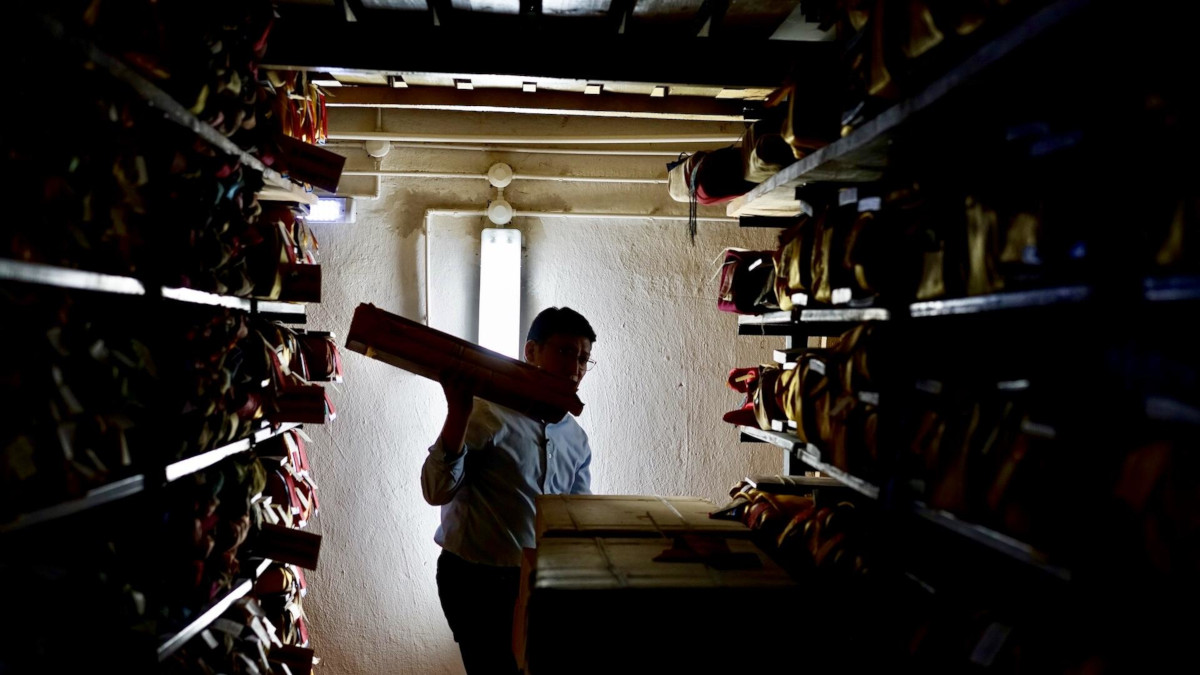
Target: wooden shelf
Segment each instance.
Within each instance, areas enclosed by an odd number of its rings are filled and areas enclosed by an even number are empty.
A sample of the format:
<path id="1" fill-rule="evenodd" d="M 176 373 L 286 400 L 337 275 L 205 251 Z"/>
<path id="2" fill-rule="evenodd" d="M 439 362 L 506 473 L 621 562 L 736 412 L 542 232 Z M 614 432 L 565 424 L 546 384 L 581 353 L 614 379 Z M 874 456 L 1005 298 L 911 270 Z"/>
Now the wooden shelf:
<path id="1" fill-rule="evenodd" d="M 245 166 L 261 173 L 265 184 L 270 190 L 264 192 L 262 199 L 295 201 L 306 204 L 315 204 L 318 199 L 314 193 L 295 183 L 265 165 L 257 158 L 246 152 L 210 125 L 203 122 L 172 97 L 118 59 L 102 51 L 89 42 L 68 36 L 63 26 L 51 17 L 41 16 L 41 20 L 45 30 L 61 43 L 73 45 L 83 56 L 116 79 L 128 85 L 151 107 L 160 111 L 166 119 L 190 131 L 214 147 L 237 159 Z"/>
<path id="2" fill-rule="evenodd" d="M 887 109 L 846 136 L 788 166 L 727 206 L 727 215 L 734 216 L 754 214 L 757 202 L 770 202 L 774 216 L 800 215 L 799 207 L 789 214 L 778 213 L 778 204 L 796 199 L 795 188 L 811 183 L 825 182 L 844 183 L 869 182 L 879 180 L 888 164 L 888 153 L 896 134 L 914 122 L 925 118 L 935 109 L 945 110 L 954 104 L 952 95 L 971 82 L 984 71 L 1091 4 L 1091 0 L 1058 0 L 1034 14 L 1006 33 L 981 47 L 975 54 L 914 96 Z"/>
<path id="3" fill-rule="evenodd" d="M 143 474 L 129 477 L 92 489 L 83 497 L 67 501 L 37 510 L 21 514 L 14 520 L 0 525 L 0 534 L 5 534 L 69 516 L 84 511 L 142 492 L 145 488 L 146 482 Z"/>
<path id="4" fill-rule="evenodd" d="M 878 499 L 880 488 L 820 460 L 820 451 L 814 446 L 804 442 L 795 435 L 787 432 L 766 431 L 755 427 L 739 426 L 738 428 L 741 433 L 757 441 L 770 443 L 789 451 L 797 458 L 814 469 L 823 473 L 860 493 L 873 499 Z"/>
<path id="5" fill-rule="evenodd" d="M 251 437 L 169 464 L 165 469 L 165 481 L 171 482 L 189 474 L 193 474 L 217 463 L 228 457 L 248 451 L 256 444 L 299 426 L 297 423 L 282 424 L 278 430 L 268 427 L 260 430 Z"/>
<path id="6" fill-rule="evenodd" d="M 9 259 L 0 259 L 0 280 L 121 295 L 146 296 L 158 295 L 172 301 L 229 308 L 265 315 L 288 322 L 303 323 L 306 319 L 306 308 L 304 304 L 233 297 L 184 288 L 147 286 L 136 278 L 73 269 Z"/>
<path id="7" fill-rule="evenodd" d="M 981 525 L 964 521 L 947 512 L 930 508 L 919 502 L 913 502 L 910 507 L 912 512 L 927 521 L 1024 564 L 1038 569 L 1060 580 L 1069 581 L 1071 577 L 1069 570 L 1049 563 L 1046 556 L 1030 545 Z M 770 443 L 784 449 L 813 469 L 872 499 L 879 499 L 880 487 L 822 461 L 820 451 L 816 446 L 801 441 L 796 435 L 784 432 L 766 431 L 755 427 L 739 426 L 743 439 Z"/>
<path id="8" fill-rule="evenodd" d="M 1166 277 L 1146 279 L 1143 285 L 1144 298 L 1149 302 L 1164 302 L 1191 301 L 1200 299 L 1200 277 Z"/>
<path id="9" fill-rule="evenodd" d="M 778 311 L 757 315 L 738 315 L 738 335 L 787 335 L 794 332 L 795 314 L 790 311 Z"/>
<path id="10" fill-rule="evenodd" d="M 984 313 L 988 312 L 1083 303 L 1092 297 L 1093 293 L 1091 288 L 1084 286 L 1065 286 L 1061 287 L 1026 291 L 998 293 L 964 298 L 916 302 L 909 306 L 909 313 L 914 318 Z"/>
<path id="11" fill-rule="evenodd" d="M 778 311 L 753 316 L 738 315 L 738 335 L 788 335 L 800 332 L 812 334 L 825 330 L 826 334 L 837 334 L 857 323 L 893 321 L 896 314 L 917 319 L 963 315 L 973 315 L 1060 306 L 1079 306 L 1096 300 L 1099 294 L 1095 288 L 1084 285 L 1069 285 L 1040 289 L 997 293 L 977 296 L 915 302 L 895 309 L 883 307 L 857 307 L 801 308 L 786 312 Z M 1149 278 L 1143 281 L 1140 296 L 1146 303 L 1154 304 L 1200 300 L 1200 279 L 1193 277 Z"/>
<path id="12" fill-rule="evenodd" d="M 283 424 L 279 429 L 265 428 L 259 430 L 252 437 L 231 443 L 167 465 L 160 480 L 144 475 L 131 476 L 91 490 L 84 496 L 20 515 L 11 522 L 0 524 L 0 534 L 5 534 L 68 516 L 143 492 L 148 486 L 164 482 L 168 483 L 207 468 L 228 457 L 250 450 L 256 444 L 301 425 L 295 424 Z"/>
<path id="13" fill-rule="evenodd" d="M 255 579 L 243 579 L 222 595 L 215 600 L 181 630 L 162 639 L 157 649 L 158 662 L 162 662 L 208 627 L 237 601 L 248 594 L 255 583 Z"/>
<path id="14" fill-rule="evenodd" d="M 915 503 L 912 510 L 919 516 L 943 528 L 1000 553 L 1031 567 L 1036 568 L 1063 581 L 1070 581 L 1071 575 L 1067 569 L 1048 563 L 1045 555 L 1036 550 L 1031 546 L 1013 538 L 985 527 L 962 520 L 947 512 L 930 508 L 920 503 Z"/>

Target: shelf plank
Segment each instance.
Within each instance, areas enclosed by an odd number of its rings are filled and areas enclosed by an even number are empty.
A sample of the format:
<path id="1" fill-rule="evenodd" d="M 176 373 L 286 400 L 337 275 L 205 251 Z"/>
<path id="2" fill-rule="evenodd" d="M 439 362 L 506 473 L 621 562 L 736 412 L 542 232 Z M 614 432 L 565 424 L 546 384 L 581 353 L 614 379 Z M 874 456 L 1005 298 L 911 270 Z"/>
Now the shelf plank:
<path id="1" fill-rule="evenodd" d="M 163 287 L 161 291 L 163 298 L 176 301 L 202 305 L 217 306 L 248 311 L 251 310 L 251 299 L 226 296 L 185 288 Z"/>
<path id="2" fill-rule="evenodd" d="M 45 264 L 9 259 L 0 259 L 0 280 L 6 280 L 32 284 L 116 294 L 141 296 L 146 294 L 145 286 L 139 281 L 133 278 L 54 266 Z"/>
<path id="3" fill-rule="evenodd" d="M 247 438 L 170 464 L 165 468 L 166 482 L 171 482 L 209 467 L 231 456 L 250 450 L 251 446 L 251 439 Z"/>
<path id="4" fill-rule="evenodd" d="M 876 307 L 869 307 L 865 308 L 836 308 L 802 309 L 799 314 L 799 322 L 804 323 L 850 323 L 887 321 L 891 319 L 891 315 L 888 309 Z"/>
<path id="5" fill-rule="evenodd" d="M 930 508 L 917 501 L 913 506 L 913 511 L 921 517 L 941 527 L 1032 567 L 1039 569 L 1063 581 L 1070 581 L 1071 577 L 1069 570 L 1048 563 L 1046 556 L 1029 545 L 1018 540 L 980 525 L 961 520 L 947 512 Z"/>
<path id="6" fill-rule="evenodd" d="M 915 302 L 909 306 L 910 315 L 915 318 L 983 313 L 987 312 L 1080 303 L 1092 298 L 1093 290 L 1085 286 L 1065 286 L 1061 287 L 1015 292 L 1008 292 L 954 299 Z"/>
<path id="7" fill-rule="evenodd" d="M 743 426 L 737 426 L 740 432 L 758 441 L 769 443 L 782 448 L 791 452 L 796 453 L 799 447 L 805 445 L 795 435 L 788 433 L 763 430 L 757 427 Z"/>
<path id="8" fill-rule="evenodd" d="M 252 300 L 251 311 L 264 316 L 269 319 L 282 321 L 286 323 L 304 324 L 307 320 L 307 309 L 305 304 L 276 301 L 268 301 Z"/>
<path id="9" fill-rule="evenodd" d="M 1092 0 L 1058 0 L 1034 14 L 1000 37 L 982 46 L 976 53 L 914 96 L 887 109 L 846 136 L 790 165 L 727 206 L 727 215 L 734 216 L 753 214 L 756 203 L 762 198 L 776 203 L 784 190 L 815 182 L 869 182 L 879 180 L 888 162 L 888 151 L 895 133 L 915 120 L 926 116 L 931 109 L 943 107 L 952 94 L 981 73 L 1023 46 L 1076 14 L 1090 4 Z M 791 215 L 800 215 L 798 209 Z"/>
<path id="10" fill-rule="evenodd" d="M 10 281 L 55 287 L 121 295 L 144 296 L 159 294 L 165 299 L 194 304 L 223 307 L 262 314 L 296 323 L 305 323 L 307 307 L 302 303 L 269 301 L 221 295 L 186 288 L 166 287 L 148 287 L 135 278 L 60 267 L 39 263 L 0 258 L 0 281 Z"/>
<path id="11" fill-rule="evenodd" d="M 264 194 L 265 199 L 282 200 L 286 199 L 308 204 L 316 204 L 317 196 L 262 163 L 259 159 L 249 154 L 213 127 L 199 119 L 175 99 L 120 60 L 106 53 L 87 41 L 67 36 L 65 28 L 56 19 L 42 15 L 41 20 L 45 29 L 59 42 L 73 45 L 81 55 L 132 89 L 151 107 L 160 111 L 166 119 L 186 129 L 221 151 L 238 159 L 240 163 L 262 174 L 265 185 L 272 189 Z"/>
<path id="12" fill-rule="evenodd" d="M 919 502 L 912 504 L 912 511 L 921 517 L 949 531 L 1001 553 L 1013 559 L 1041 570 L 1063 581 L 1070 581 L 1070 572 L 1064 568 L 1048 563 L 1046 556 L 1029 545 L 1018 540 L 980 525 L 961 520 L 947 512 L 930 508 Z M 872 499 L 878 499 L 880 491 L 878 487 L 821 460 L 819 449 L 814 445 L 802 442 L 795 434 L 762 430 L 754 427 L 739 426 L 741 433 L 756 440 L 766 442 L 784 448 L 810 467 Z"/>
<path id="13" fill-rule="evenodd" d="M 166 482 L 171 482 L 187 475 L 195 473 L 215 464 L 229 457 L 249 450 L 256 444 L 283 433 L 301 425 L 294 423 L 285 423 L 278 429 L 273 429 L 269 427 L 259 430 L 251 437 L 240 440 L 170 464 L 165 468 Z"/>
<path id="14" fill-rule="evenodd" d="M 249 593 L 254 583 L 253 579 L 243 579 L 211 604 L 207 608 L 180 631 L 166 637 L 160 642 L 157 652 L 159 662 L 163 661 L 209 626 L 237 601 Z"/>
<path id="15" fill-rule="evenodd" d="M 806 348 L 792 348 L 790 349 L 781 349 L 773 350 L 772 357 L 775 363 L 782 365 L 784 364 L 797 362 L 801 356 L 809 350 Z"/>
<path id="16" fill-rule="evenodd" d="M 1164 396 L 1146 396 L 1144 404 L 1146 418 L 1156 421 L 1200 426 L 1200 408 L 1176 399 Z"/>
<path id="17" fill-rule="evenodd" d="M 4 534 L 64 517 L 106 504 L 141 492 L 146 488 L 145 476 L 138 475 L 119 480 L 91 490 L 83 497 L 60 503 L 35 511 L 22 514 L 13 521 L 0 525 L 0 534 Z"/>
<path id="18" fill-rule="evenodd" d="M 878 499 L 880 491 L 878 487 L 821 460 L 819 449 L 811 444 L 803 444 L 797 455 L 800 460 L 814 469 L 837 480 L 847 486 L 864 495 L 873 499 Z"/>
<path id="19" fill-rule="evenodd" d="M 85 496 L 19 515 L 15 520 L 0 525 L 0 535 L 65 517 L 140 493 L 145 490 L 148 483 L 145 475 L 135 475 L 91 490 Z M 253 445 L 301 425 L 289 422 L 276 430 L 269 427 L 258 431 L 253 436 L 165 466 L 165 479 L 168 483 L 211 466 L 228 457 L 251 449 Z"/>
<path id="20" fill-rule="evenodd" d="M 1061 305 L 1081 304 L 1094 298 L 1095 290 L 1083 284 L 1034 290 L 1000 293 L 962 298 L 915 302 L 906 308 L 912 318 L 923 318 L 975 314 Z M 880 322 L 893 320 L 893 311 L 882 307 L 834 307 L 830 308 L 801 308 L 791 312 L 770 312 L 763 315 L 738 317 L 739 335 L 768 335 L 789 334 L 799 329 L 810 334 L 821 325 L 828 324 L 836 329 L 867 321 Z M 1166 302 L 1195 299 L 1200 299 L 1200 284 L 1194 285 L 1178 281 L 1153 283 L 1147 280 L 1145 296 L 1148 302 Z"/>
<path id="21" fill-rule="evenodd" d="M 1145 299 L 1149 302 L 1170 302 L 1196 300 L 1200 298 L 1200 277 L 1170 277 L 1166 278 L 1153 278 L 1145 280 L 1143 287 Z"/>
<path id="22" fill-rule="evenodd" d="M 792 433 L 762 430 L 756 427 L 738 426 L 740 432 L 758 441 L 766 442 L 787 450 L 810 467 L 825 474 L 843 484 L 873 499 L 878 499 L 879 488 L 820 460 L 820 452 L 815 446 L 806 443 Z"/>
<path id="23" fill-rule="evenodd" d="M 738 315 L 738 335 L 786 335 L 795 331 L 794 313 L 790 311 L 778 311 L 757 315 Z"/>

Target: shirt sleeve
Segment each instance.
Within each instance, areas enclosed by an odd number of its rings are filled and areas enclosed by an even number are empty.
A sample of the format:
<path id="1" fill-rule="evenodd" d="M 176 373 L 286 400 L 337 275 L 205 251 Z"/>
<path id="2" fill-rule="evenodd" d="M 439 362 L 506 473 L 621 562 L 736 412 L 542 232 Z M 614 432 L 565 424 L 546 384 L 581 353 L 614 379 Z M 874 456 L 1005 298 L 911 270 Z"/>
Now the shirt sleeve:
<path id="1" fill-rule="evenodd" d="M 584 448 L 584 458 L 576 472 L 572 484 L 570 494 L 587 495 L 592 494 L 590 486 L 590 465 L 592 456 L 590 445 L 585 437 L 583 442 Z"/>
<path id="2" fill-rule="evenodd" d="M 441 505 L 448 504 L 462 485 L 465 474 L 464 467 L 467 448 L 455 458 L 451 459 L 447 457 L 440 437 L 429 449 L 428 454 L 422 466 L 421 477 L 422 490 L 424 498 L 430 505 Z"/>

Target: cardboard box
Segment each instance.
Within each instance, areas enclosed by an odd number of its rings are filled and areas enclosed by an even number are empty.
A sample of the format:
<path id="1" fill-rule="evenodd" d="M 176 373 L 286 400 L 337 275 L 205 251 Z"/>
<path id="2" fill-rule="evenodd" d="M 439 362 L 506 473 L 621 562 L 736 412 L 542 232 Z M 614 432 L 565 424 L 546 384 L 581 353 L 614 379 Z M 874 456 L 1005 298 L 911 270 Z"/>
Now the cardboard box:
<path id="1" fill-rule="evenodd" d="M 657 560 L 675 549 L 670 539 L 578 537 L 548 538 L 540 541 L 532 574 L 524 576 L 523 607 L 518 607 L 514 642 L 519 663 L 529 675 L 562 673 L 667 672 L 722 672 L 751 664 L 757 669 L 796 658 L 784 648 L 800 626 L 795 611 L 803 606 L 798 585 L 750 541 L 702 534 L 688 537 L 724 543 L 729 554 L 754 561 L 755 566 L 747 569 L 719 569 L 702 561 L 672 562 Z"/>
<path id="2" fill-rule="evenodd" d="M 748 538 L 752 533 L 744 524 L 735 521 L 710 519 L 708 514 L 718 508 L 708 500 L 692 497 L 664 497 L 652 495 L 539 495 L 536 504 L 536 531 L 539 542 L 543 537 L 598 537 L 621 536 L 671 537 L 687 533 L 710 533 L 724 536 Z"/>
<path id="3" fill-rule="evenodd" d="M 452 367 L 473 371 L 479 377 L 477 396 L 546 421 L 560 421 L 568 412 L 580 415 L 584 406 L 576 394 L 576 385 L 568 379 L 548 373 L 534 366 L 508 357 L 445 333 L 387 312 L 369 304 L 360 304 L 356 310 L 346 340 L 346 348 L 439 382 L 443 372 Z"/>

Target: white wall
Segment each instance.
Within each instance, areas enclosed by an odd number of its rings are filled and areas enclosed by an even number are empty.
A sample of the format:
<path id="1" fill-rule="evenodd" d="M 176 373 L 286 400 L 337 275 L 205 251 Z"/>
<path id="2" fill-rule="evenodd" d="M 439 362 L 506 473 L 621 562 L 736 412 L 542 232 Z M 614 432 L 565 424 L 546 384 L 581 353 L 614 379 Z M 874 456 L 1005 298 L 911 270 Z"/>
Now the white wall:
<path id="1" fill-rule="evenodd" d="M 526 241 L 523 331 L 536 311 L 551 304 L 572 306 L 590 319 L 599 336 L 593 353 L 600 366 L 586 377 L 580 393 L 587 406 L 580 422 L 593 440 L 593 488 L 600 493 L 690 495 L 722 501 L 729 486 L 747 474 L 779 472 L 782 455 L 763 444 L 739 444 L 736 432 L 719 418 L 741 400 L 723 384 L 729 368 L 767 360 L 781 340 L 736 336 L 736 317 L 715 310 L 715 273 L 723 247 L 774 248 L 774 232 L 739 228 L 733 223 L 701 223 L 695 247 L 690 245 L 685 223 L 627 219 L 591 220 L 548 218 L 514 220 Z M 309 575 L 310 591 L 305 603 L 323 674 L 373 673 L 461 673 L 461 662 L 438 604 L 434 574 L 438 548 L 432 539 L 439 512 L 422 501 L 418 480 L 421 464 L 446 412 L 438 384 L 343 349 L 346 380 L 333 395 L 340 415 L 327 427 L 310 427 L 313 469 L 320 486 L 321 511 L 311 528 L 324 536 L 320 568 Z M 324 283 L 322 303 L 310 309 L 310 326 L 345 336 L 355 306 L 364 301 L 420 321 L 430 306 L 434 323 L 456 332 L 474 329 L 475 291 L 462 281 L 474 277 L 482 218 L 435 217 L 429 225 L 432 266 L 430 305 L 425 302 L 423 212 L 430 207 L 483 207 L 488 194 L 487 182 L 385 180 L 379 201 L 359 201 L 358 222 L 352 225 L 313 225 L 321 244 Z M 500 157 L 521 171 L 589 174 L 666 175 L 658 160 L 596 161 L 587 158 L 410 151 L 389 156 L 384 168 L 438 171 L 485 168 Z M 505 192 L 518 210 L 686 212 L 686 205 L 670 203 L 664 186 L 635 188 L 607 185 L 561 187 L 515 183 Z M 349 167 L 370 166 L 361 155 L 348 151 Z"/>

